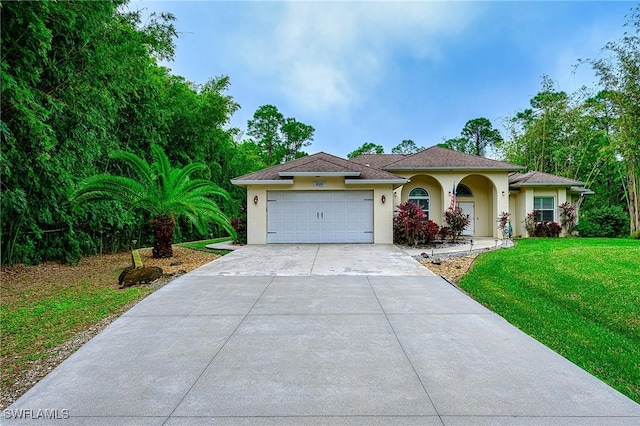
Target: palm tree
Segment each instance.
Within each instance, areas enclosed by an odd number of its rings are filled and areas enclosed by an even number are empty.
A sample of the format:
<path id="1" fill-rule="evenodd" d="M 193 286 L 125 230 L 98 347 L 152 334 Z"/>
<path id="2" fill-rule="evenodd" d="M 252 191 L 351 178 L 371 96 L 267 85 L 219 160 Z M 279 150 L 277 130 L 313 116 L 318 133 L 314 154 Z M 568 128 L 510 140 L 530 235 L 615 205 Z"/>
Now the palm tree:
<path id="1" fill-rule="evenodd" d="M 173 256 L 172 245 L 176 219 L 183 216 L 190 220 L 202 234 L 206 234 L 208 223 L 214 222 L 220 225 L 231 235 L 236 235 L 229 219 L 220 209 L 212 197 L 220 196 L 228 200 L 229 196 L 226 191 L 206 179 L 192 179 L 191 174 L 206 169 L 204 163 L 191 163 L 182 168 L 173 168 L 162 148 L 153 144 L 151 148 L 153 163 L 149 164 L 143 159 L 134 154 L 122 151 L 114 151 L 109 157 L 124 162 L 134 172 L 135 178 L 106 174 L 100 174 L 89 177 L 80 183 L 79 188 L 70 196 L 73 202 L 113 200 L 123 203 L 127 208 L 144 210 L 150 213 L 154 235 L 153 258 L 167 258 Z"/>

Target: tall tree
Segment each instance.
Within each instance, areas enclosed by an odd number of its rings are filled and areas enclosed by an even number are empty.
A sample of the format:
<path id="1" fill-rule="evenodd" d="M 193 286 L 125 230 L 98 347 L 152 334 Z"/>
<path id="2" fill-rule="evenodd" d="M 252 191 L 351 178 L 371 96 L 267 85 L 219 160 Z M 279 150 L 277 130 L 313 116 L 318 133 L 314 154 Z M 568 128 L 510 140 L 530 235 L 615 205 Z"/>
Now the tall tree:
<path id="1" fill-rule="evenodd" d="M 592 59 L 585 61 L 591 64 L 606 91 L 606 95 L 612 106 L 615 119 L 615 130 L 611 139 L 610 148 L 615 155 L 619 157 L 625 170 L 626 179 L 624 186 L 627 207 L 630 219 L 630 233 L 640 232 L 640 6 L 636 6 L 632 11 L 629 21 L 625 25 L 630 27 L 631 31 L 626 33 L 622 39 L 607 43 L 603 49 L 603 55 L 597 59 Z"/>
<path id="2" fill-rule="evenodd" d="M 110 158 L 121 161 L 131 169 L 135 178 L 110 174 L 101 174 L 90 177 L 84 180 L 70 198 L 75 203 L 90 201 L 114 201 L 124 204 L 126 208 L 147 211 L 151 216 L 151 222 L 155 239 L 152 252 L 154 258 L 163 258 L 172 257 L 173 235 L 177 218 L 183 216 L 193 223 L 201 234 L 206 235 L 208 224 L 212 222 L 218 223 L 232 235 L 236 235 L 229 220 L 219 208 L 213 197 L 228 198 L 228 193 L 208 180 L 192 178 L 192 174 L 207 169 L 203 163 L 191 163 L 182 168 L 173 168 L 164 152 L 157 144 L 151 147 L 153 161 L 150 165 L 143 159 L 133 154 L 122 151 L 117 151 L 111 154 Z"/>
<path id="3" fill-rule="evenodd" d="M 502 142 L 502 137 L 499 131 L 495 129 L 488 119 L 480 117 L 475 119 L 469 120 L 465 125 L 461 132 L 460 137 L 446 140 L 438 146 L 480 156 L 485 156 L 488 150 L 497 146 Z"/>
<path id="4" fill-rule="evenodd" d="M 312 126 L 300 122 L 293 118 L 286 118 L 281 129 L 283 136 L 283 140 L 285 148 L 285 152 L 284 161 L 288 161 L 306 155 L 302 150 L 302 148 L 311 144 L 315 130 Z"/>
<path id="5" fill-rule="evenodd" d="M 542 90 L 530 100 L 531 108 L 518 112 L 509 120 L 510 140 L 504 142 L 500 146 L 507 160 L 527 167 L 533 170 L 564 175 L 562 165 L 571 149 L 569 140 L 574 133 L 574 126 L 579 113 L 576 104 L 568 94 L 554 89 L 554 82 L 547 76 L 543 76 Z"/>
<path id="6" fill-rule="evenodd" d="M 461 137 L 469 141 L 471 153 L 480 156 L 485 156 L 486 154 L 487 148 L 492 148 L 498 145 L 502 142 L 502 137 L 497 129 L 494 129 L 491 123 L 488 119 L 481 117 L 468 121 L 465 125 L 461 132 Z"/>
<path id="7" fill-rule="evenodd" d="M 380 145 L 370 142 L 365 142 L 364 144 L 355 150 L 347 154 L 347 158 L 351 159 L 361 155 L 368 154 L 384 154 L 384 147 Z"/>
<path id="8" fill-rule="evenodd" d="M 300 122 L 293 118 L 285 118 L 283 114 L 273 105 L 263 105 L 256 110 L 252 119 L 248 121 L 247 135 L 253 137 L 252 141 L 261 149 L 263 161 L 269 166 L 281 163 L 298 157 L 305 154 L 301 151 L 302 147 L 310 145 L 315 130 L 313 127 Z"/>
<path id="9" fill-rule="evenodd" d="M 619 174 L 614 155 L 608 148 L 614 125 L 611 104 L 603 91 L 593 96 L 588 90 L 583 89 L 571 94 L 554 90 L 550 78 L 544 77 L 541 91 L 531 101 L 531 108 L 516 113 L 509 121 L 509 137 L 498 147 L 506 161 L 522 165 L 530 169 L 559 175 L 581 181 L 594 190 L 596 194 L 588 198 L 586 207 L 619 204 L 622 198 L 622 192 L 617 190 L 619 181 Z"/>
<path id="10" fill-rule="evenodd" d="M 253 137 L 258 147 L 262 150 L 265 161 L 268 165 L 278 164 L 284 156 L 283 147 L 283 143 L 280 131 L 285 121 L 284 117 L 274 105 L 263 105 L 256 110 L 252 119 L 248 121 L 248 135 Z"/>
<path id="11" fill-rule="evenodd" d="M 403 140 L 400 144 L 393 148 L 392 148 L 391 152 L 397 154 L 411 154 L 416 153 L 425 149 L 424 147 L 418 147 L 413 140 Z"/>

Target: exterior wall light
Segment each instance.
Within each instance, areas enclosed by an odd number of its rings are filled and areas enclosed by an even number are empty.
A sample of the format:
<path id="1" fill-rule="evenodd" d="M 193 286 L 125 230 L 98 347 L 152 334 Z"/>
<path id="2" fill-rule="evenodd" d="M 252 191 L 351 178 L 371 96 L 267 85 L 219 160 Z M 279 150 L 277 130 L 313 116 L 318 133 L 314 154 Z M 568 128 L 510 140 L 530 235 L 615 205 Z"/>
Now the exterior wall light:
<path id="1" fill-rule="evenodd" d="M 254 204 L 257 204 L 258 202 L 258 197 L 256 194 L 253 199 Z"/>
<path id="2" fill-rule="evenodd" d="M 505 191 L 502 191 L 502 196 L 505 196 Z"/>
<path id="3" fill-rule="evenodd" d="M 384 195 L 382 195 L 381 200 L 382 203 L 384 204 L 386 201 L 386 196 Z"/>

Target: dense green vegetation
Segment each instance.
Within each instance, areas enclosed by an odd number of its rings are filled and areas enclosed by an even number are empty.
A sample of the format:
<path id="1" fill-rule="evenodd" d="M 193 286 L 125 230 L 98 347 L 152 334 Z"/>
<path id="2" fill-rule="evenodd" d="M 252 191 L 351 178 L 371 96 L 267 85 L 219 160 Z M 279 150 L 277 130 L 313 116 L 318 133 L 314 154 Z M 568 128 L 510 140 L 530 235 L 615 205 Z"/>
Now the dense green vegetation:
<path id="1" fill-rule="evenodd" d="M 629 239 L 573 239 L 530 239 L 518 241 L 515 248 L 487 253 L 478 258 L 471 271 L 461 279 L 460 286 L 478 300 L 525 332 L 636 401 L 640 402 L 640 289 L 640 241 Z"/>
<path id="2" fill-rule="evenodd" d="M 210 180 L 229 193 L 230 198 L 217 200 L 222 212 L 232 218 L 242 217 L 245 191 L 229 183 L 231 178 L 260 169 L 271 159 L 262 151 L 263 139 L 238 140 L 239 130 L 228 126 L 231 116 L 240 107 L 228 93 L 231 80 L 226 76 L 213 77 L 203 85 L 194 84 L 158 65 L 158 59 L 169 60 L 173 57 L 176 32 L 172 14 L 159 14 L 143 17 L 141 12 L 131 10 L 126 0 L 103 2 L 48 2 L 1 2 L 2 76 L 1 154 L 0 163 L 2 202 L 2 264 L 35 263 L 51 259 L 61 259 L 74 262 L 82 255 L 127 249 L 135 239 L 138 246 L 151 244 L 150 216 L 131 211 L 118 202 L 84 203 L 74 208 L 68 198 L 83 179 L 101 173 L 127 176 L 130 172 L 124 164 L 111 160 L 109 154 L 120 149 L 150 161 L 152 144 L 163 148 L 173 166 L 180 168 L 192 163 L 204 163 L 207 169 L 198 171 L 196 177 Z M 283 118 L 280 130 L 289 148 L 281 155 L 294 156 L 313 137 L 313 128 L 290 118 Z M 219 225 L 211 225 L 204 234 L 186 220 L 178 220 L 174 236 L 176 242 L 227 234 Z"/>

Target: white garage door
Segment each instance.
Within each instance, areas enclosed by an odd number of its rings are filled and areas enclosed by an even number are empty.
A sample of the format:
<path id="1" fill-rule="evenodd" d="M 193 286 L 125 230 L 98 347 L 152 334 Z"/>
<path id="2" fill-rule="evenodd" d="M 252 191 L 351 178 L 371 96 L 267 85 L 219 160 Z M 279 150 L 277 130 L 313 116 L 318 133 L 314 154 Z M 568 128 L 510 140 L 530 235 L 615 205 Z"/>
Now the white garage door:
<path id="1" fill-rule="evenodd" d="M 267 243 L 373 243 L 373 191 L 269 191 L 268 195 L 267 222 Z"/>

